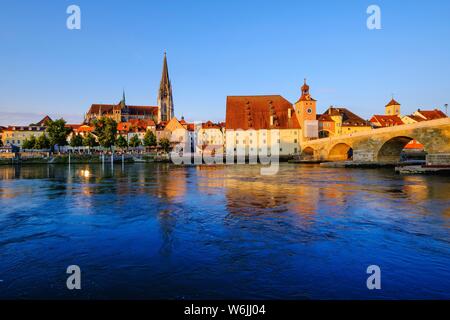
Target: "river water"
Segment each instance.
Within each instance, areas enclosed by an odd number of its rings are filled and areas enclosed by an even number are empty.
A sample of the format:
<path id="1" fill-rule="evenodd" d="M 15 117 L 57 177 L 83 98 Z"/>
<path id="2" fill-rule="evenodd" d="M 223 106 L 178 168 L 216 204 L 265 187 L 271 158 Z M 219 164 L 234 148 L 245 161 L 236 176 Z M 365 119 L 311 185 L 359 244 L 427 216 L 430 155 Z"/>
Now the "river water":
<path id="1" fill-rule="evenodd" d="M 0 167 L 0 298 L 175 299 L 415 299 L 450 298 L 450 178 L 437 176 L 402 176 L 394 174 L 392 170 L 371 170 L 328 168 L 305 165 L 282 164 L 277 175 L 261 176 L 259 167 L 246 165 L 182 167 L 165 164 L 135 164 L 116 167 L 96 165 Z M 77 264 L 81 270 L 81 290 L 66 289 L 66 267 Z M 367 290 L 367 269 L 372 264 L 381 268 L 381 290 Z"/>

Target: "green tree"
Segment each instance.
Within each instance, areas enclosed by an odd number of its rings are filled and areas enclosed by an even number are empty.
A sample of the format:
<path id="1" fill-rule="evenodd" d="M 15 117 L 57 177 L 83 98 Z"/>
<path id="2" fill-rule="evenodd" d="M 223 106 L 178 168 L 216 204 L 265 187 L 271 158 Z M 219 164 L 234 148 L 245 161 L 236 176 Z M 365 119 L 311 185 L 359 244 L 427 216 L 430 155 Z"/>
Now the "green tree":
<path id="1" fill-rule="evenodd" d="M 32 136 L 24 140 L 22 144 L 22 148 L 25 149 L 31 149 L 35 148 L 36 140 L 35 136 L 33 134 Z"/>
<path id="2" fill-rule="evenodd" d="M 51 142 L 45 133 L 44 133 L 37 138 L 34 147 L 34 149 L 50 149 L 51 147 Z"/>
<path id="3" fill-rule="evenodd" d="M 73 147 L 79 147 L 83 145 L 83 139 L 80 135 L 76 134 L 74 134 L 71 139 L 70 142 L 70 146 Z"/>
<path id="4" fill-rule="evenodd" d="M 97 146 L 98 146 L 98 141 L 97 143 L 95 136 L 90 133 L 88 133 L 83 139 L 83 145 L 90 148 Z"/>
<path id="5" fill-rule="evenodd" d="M 117 139 L 115 143 L 116 146 L 123 149 L 128 147 L 128 143 L 126 139 L 121 135 L 117 138 Z"/>
<path id="6" fill-rule="evenodd" d="M 141 145 L 142 143 L 137 134 L 135 134 L 130 140 L 129 145 L 132 147 L 137 147 Z"/>
<path id="7" fill-rule="evenodd" d="M 170 151 L 170 141 L 166 138 L 162 138 L 159 143 L 160 146 L 166 153 Z"/>
<path id="8" fill-rule="evenodd" d="M 61 119 L 53 121 L 49 119 L 46 123 L 46 127 L 47 126 L 46 130 L 50 144 L 51 149 L 53 150 L 54 146 L 58 144 L 58 147 L 67 145 L 67 138 L 71 131 L 71 129 L 66 127 L 66 122 L 65 120 L 61 118 Z"/>
<path id="9" fill-rule="evenodd" d="M 94 121 L 95 130 L 94 131 L 95 135 L 98 137 L 98 141 L 101 146 L 105 148 L 110 148 L 112 151 L 112 146 L 114 146 L 116 138 L 117 132 L 117 122 L 110 118 L 101 118 Z"/>
<path id="10" fill-rule="evenodd" d="M 144 146 L 149 147 L 153 147 L 157 145 L 157 141 L 156 136 L 152 131 L 148 130 L 145 135 L 143 139 L 143 142 Z"/>

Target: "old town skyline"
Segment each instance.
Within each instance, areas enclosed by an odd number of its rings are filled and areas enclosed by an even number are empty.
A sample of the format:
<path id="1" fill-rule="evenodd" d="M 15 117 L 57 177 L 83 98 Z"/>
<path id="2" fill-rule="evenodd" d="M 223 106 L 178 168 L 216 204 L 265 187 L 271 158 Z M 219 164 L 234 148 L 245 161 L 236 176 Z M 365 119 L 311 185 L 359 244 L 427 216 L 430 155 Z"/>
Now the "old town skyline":
<path id="1" fill-rule="evenodd" d="M 4 92 L 0 97 L 0 124 L 27 124 L 46 114 L 65 118 L 70 122 L 81 122 L 82 115 L 92 102 L 107 103 L 121 99 L 122 89 L 126 90 L 129 103 L 135 105 L 154 105 L 157 99 L 155 89 L 159 84 L 161 54 L 166 50 L 170 56 L 175 101 L 179 112 L 177 116 L 185 115 L 189 121 L 222 121 L 225 117 L 225 96 L 230 95 L 280 94 L 293 103 L 305 76 L 313 84 L 319 101 L 319 110 L 325 110 L 331 105 L 344 106 L 368 119 L 376 108 L 380 108 L 392 94 L 403 103 L 404 110 L 410 114 L 418 108 L 441 108 L 447 101 L 449 66 L 441 63 L 448 48 L 449 27 L 443 23 L 448 3 L 433 3 L 424 8 L 418 3 L 410 3 L 406 14 L 403 5 L 381 1 L 383 29 L 372 31 L 365 28 L 367 3 L 342 4 L 338 15 L 332 2 L 323 1 L 319 4 L 292 2 L 280 7 L 270 2 L 256 8 L 251 2 L 245 5 L 235 3 L 208 5 L 200 1 L 190 5 L 157 3 L 151 6 L 143 3 L 125 5 L 124 1 L 110 5 L 105 15 L 102 5 L 79 0 L 83 13 L 83 28 L 78 31 L 67 30 L 64 24 L 66 16 L 64 6 L 49 3 L 29 5 L 20 9 L 13 4 L 0 13 L 2 29 L 0 36 L 6 49 L 1 64 L 5 76 L 0 82 Z M 168 29 L 163 18 L 168 11 L 176 17 Z M 120 47 L 127 50 L 106 50 L 110 47 Z M 52 52 L 47 50 L 50 40 L 52 44 Z M 118 18 L 124 23 L 111 24 Z M 278 14 L 270 15 L 275 6 Z M 246 39 L 255 39 L 249 46 Z M 141 19 L 146 13 L 151 19 Z M 36 15 L 43 19 L 30 19 Z M 274 21 L 268 29 L 267 22 Z"/>

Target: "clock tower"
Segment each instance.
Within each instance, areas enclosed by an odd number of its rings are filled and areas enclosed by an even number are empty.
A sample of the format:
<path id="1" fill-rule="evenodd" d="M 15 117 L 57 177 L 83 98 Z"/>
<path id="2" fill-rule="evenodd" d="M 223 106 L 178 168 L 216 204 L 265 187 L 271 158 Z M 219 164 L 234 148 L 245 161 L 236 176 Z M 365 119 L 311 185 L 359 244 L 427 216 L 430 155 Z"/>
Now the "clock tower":
<path id="1" fill-rule="evenodd" d="M 309 91 L 311 89 L 304 79 L 304 84 L 301 88 L 301 96 L 299 100 L 295 104 L 295 109 L 297 113 L 297 117 L 299 121 L 302 128 L 304 138 L 309 136 L 307 128 L 317 121 L 316 116 L 316 100 L 312 98 Z"/>

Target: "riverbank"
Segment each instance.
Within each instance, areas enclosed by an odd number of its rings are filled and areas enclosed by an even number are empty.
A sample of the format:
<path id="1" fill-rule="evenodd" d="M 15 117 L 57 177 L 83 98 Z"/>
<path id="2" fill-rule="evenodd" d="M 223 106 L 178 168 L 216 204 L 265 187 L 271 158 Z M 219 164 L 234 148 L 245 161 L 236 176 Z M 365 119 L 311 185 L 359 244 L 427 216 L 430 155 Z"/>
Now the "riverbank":
<path id="1" fill-rule="evenodd" d="M 44 157 L 27 157 L 23 158 L 19 157 L 4 159 L 0 159 L 0 165 L 25 165 L 60 164 L 68 165 L 69 164 L 84 164 L 115 163 L 135 163 L 137 162 L 142 163 L 165 162 L 170 162 L 168 155 L 146 154 L 140 154 L 132 155 L 134 154 L 114 155 L 112 160 L 110 155 L 71 154 L 70 157 L 67 153 L 63 155 L 56 155 Z"/>

